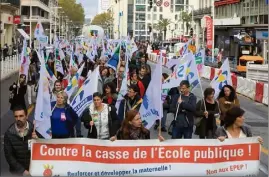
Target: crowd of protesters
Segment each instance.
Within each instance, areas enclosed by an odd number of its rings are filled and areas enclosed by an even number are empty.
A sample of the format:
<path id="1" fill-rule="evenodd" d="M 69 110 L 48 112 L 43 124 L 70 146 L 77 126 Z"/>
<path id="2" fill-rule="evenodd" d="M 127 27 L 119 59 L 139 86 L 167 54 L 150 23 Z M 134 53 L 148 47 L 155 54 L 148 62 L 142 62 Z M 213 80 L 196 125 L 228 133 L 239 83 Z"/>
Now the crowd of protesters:
<path id="1" fill-rule="evenodd" d="M 69 63 L 69 56 L 63 61 L 64 75 L 56 71 L 54 67 L 54 55 L 50 52 L 46 65 L 56 76 L 58 80 L 54 84 L 54 88 L 51 92 L 51 106 L 52 110 L 51 123 L 52 139 L 75 138 L 82 138 L 81 124 L 88 130 L 87 138 L 116 141 L 119 140 L 145 140 L 151 138 L 149 130 L 144 127 L 139 112 L 145 94 L 151 80 L 151 68 L 149 64 L 147 50 L 148 42 L 137 42 L 138 49 L 133 55 L 129 63 L 129 73 L 125 73 L 125 48 L 122 49 L 120 55 L 120 65 L 116 71 L 105 64 L 111 56 L 105 57 L 98 54 L 93 62 L 84 54 L 83 62 L 79 63 L 75 55 L 75 61 L 79 68 L 85 62 L 81 77 L 81 83 L 78 83 L 80 87 L 91 69 L 92 72 L 99 64 L 100 72 L 100 77 L 98 83 L 98 92 L 93 94 L 93 101 L 80 117 L 77 114 L 68 103 L 69 97 L 64 91 L 68 84 L 69 79 L 67 77 L 69 70 L 66 63 Z M 222 89 L 217 99 L 214 98 L 215 90 L 209 87 L 204 90 L 204 96 L 201 100 L 197 100 L 196 94 L 190 92 L 190 84 L 187 80 L 183 80 L 178 87 L 171 88 L 163 104 L 163 118 L 155 123 L 154 127 L 155 131 L 159 130 L 170 134 L 172 139 L 192 139 L 193 133 L 199 136 L 200 139 L 211 139 L 215 138 L 223 141 L 227 138 L 240 138 L 252 136 L 251 129 L 244 125 L 244 110 L 242 110 L 234 88 L 229 85 L 225 85 Z M 30 151 L 28 147 L 28 140 L 35 138 L 42 138 L 40 134 L 35 130 L 35 126 L 28 118 L 27 107 L 35 105 L 39 76 L 39 62 L 36 52 L 32 51 L 30 58 L 29 74 L 26 81 L 26 75 L 20 75 L 19 80 L 14 82 L 10 87 L 10 99 L 11 109 L 14 113 L 15 121 L 7 130 L 4 137 L 4 146 L 5 156 L 10 168 L 10 172 L 15 175 L 22 175 L 26 176 L 30 175 L 29 171 L 30 159 Z M 128 88 L 128 92 L 124 97 L 119 106 L 118 110 L 115 106 L 120 88 L 124 77 L 129 77 Z M 172 113 L 175 118 L 170 125 L 166 124 L 167 113 Z M 216 118 L 220 116 L 221 122 L 221 126 L 217 125 Z M 71 72 L 71 78 L 78 71 L 74 69 Z M 163 73 L 163 81 L 168 78 L 168 74 Z M 159 135 L 159 141 L 164 141 L 163 137 Z M 27 92 L 27 105 L 25 98 Z M 258 139 L 262 144 L 262 138 Z"/>

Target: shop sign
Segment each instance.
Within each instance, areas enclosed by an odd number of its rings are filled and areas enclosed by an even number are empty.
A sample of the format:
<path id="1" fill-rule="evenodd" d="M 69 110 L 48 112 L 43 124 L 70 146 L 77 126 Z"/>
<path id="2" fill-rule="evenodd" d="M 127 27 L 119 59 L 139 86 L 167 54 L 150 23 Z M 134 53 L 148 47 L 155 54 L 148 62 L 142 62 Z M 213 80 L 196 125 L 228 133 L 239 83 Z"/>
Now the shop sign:
<path id="1" fill-rule="evenodd" d="M 15 17 L 14 15 L 13 22 L 15 24 L 20 24 L 21 22 L 21 16 L 17 15 Z"/>
<path id="2" fill-rule="evenodd" d="M 207 48 L 212 49 L 213 39 L 213 22 L 211 17 L 207 15 L 203 17 L 203 21 L 205 21 L 206 29 L 206 34 L 207 44 Z"/>

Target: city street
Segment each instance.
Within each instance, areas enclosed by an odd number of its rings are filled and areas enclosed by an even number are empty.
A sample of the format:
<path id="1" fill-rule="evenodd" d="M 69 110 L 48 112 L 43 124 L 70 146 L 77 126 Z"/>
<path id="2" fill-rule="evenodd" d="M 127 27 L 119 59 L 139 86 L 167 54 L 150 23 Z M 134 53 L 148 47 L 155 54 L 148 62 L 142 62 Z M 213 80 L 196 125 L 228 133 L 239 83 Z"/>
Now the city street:
<path id="1" fill-rule="evenodd" d="M 246 120 L 245 121 L 247 125 L 251 126 L 252 131 L 254 136 L 261 136 L 264 140 L 264 144 L 262 148 L 261 158 L 260 171 L 259 177 L 264 177 L 268 176 L 268 117 L 268 107 L 257 103 L 243 96 L 239 96 L 241 107 L 246 111 L 245 116 Z M 14 119 L 11 111 L 9 111 L 8 94 L 8 89 L 11 84 L 15 81 L 18 75 L 15 75 L 1 83 L 1 139 L 3 144 L 3 136 L 5 132 Z M 1 175 L 9 175 L 8 166 L 5 159 L 2 145 L 1 154 Z M 151 129 L 151 139 L 157 138 L 158 134 L 158 131 Z M 203 89 L 209 86 L 209 80 L 202 79 L 202 85 Z M 200 100 L 202 95 L 199 89 L 195 89 L 194 93 Z M 28 119 L 33 120 L 34 109 L 30 108 L 29 109 L 31 112 Z M 169 113 L 169 117 L 167 119 L 167 128 L 173 119 Z M 170 136 L 166 133 L 162 133 L 165 139 L 170 139 Z M 83 128 L 84 136 L 86 138 L 88 130 Z M 169 73 L 170 72 L 167 68 L 163 67 L 163 72 Z M 151 66 L 153 71 L 155 67 L 154 63 L 149 62 Z M 198 138 L 198 137 L 194 135 L 194 138 Z"/>

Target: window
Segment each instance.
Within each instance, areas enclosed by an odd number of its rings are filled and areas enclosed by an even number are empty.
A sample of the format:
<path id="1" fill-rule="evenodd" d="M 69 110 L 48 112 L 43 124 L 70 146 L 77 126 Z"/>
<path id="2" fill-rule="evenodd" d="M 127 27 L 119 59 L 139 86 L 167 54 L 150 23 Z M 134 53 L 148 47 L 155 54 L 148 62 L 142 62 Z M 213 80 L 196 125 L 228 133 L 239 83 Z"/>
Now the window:
<path id="1" fill-rule="evenodd" d="M 178 24 L 175 24 L 175 29 L 178 29 Z"/>
<path id="2" fill-rule="evenodd" d="M 151 20 L 151 15 L 149 13 L 147 16 L 147 20 Z"/>
<path id="3" fill-rule="evenodd" d="M 174 10 L 174 5 L 172 4 L 171 3 L 170 10 L 172 14 Z"/>
<path id="4" fill-rule="evenodd" d="M 136 4 L 146 4 L 146 0 L 136 0 Z"/>
<path id="5" fill-rule="evenodd" d="M 152 11 L 151 10 L 150 6 L 148 6 L 147 9 L 148 12 Z"/>
<path id="6" fill-rule="evenodd" d="M 175 11 L 178 12 L 183 10 L 184 8 L 184 6 L 178 5 L 175 6 Z"/>
<path id="7" fill-rule="evenodd" d="M 163 12 L 163 7 L 160 7 L 159 10 L 159 12 Z"/>
<path id="8" fill-rule="evenodd" d="M 175 4 L 184 4 L 184 0 L 175 0 Z"/>
<path id="9" fill-rule="evenodd" d="M 179 16 L 175 15 L 175 20 L 179 20 L 178 19 L 177 17 Z"/>
<path id="10" fill-rule="evenodd" d="M 154 14 L 153 16 L 153 20 L 157 20 L 157 14 Z"/>
<path id="11" fill-rule="evenodd" d="M 154 12 L 157 12 L 157 8 L 158 7 L 154 6 Z"/>
<path id="12" fill-rule="evenodd" d="M 160 21 L 162 18 L 163 20 L 163 15 L 161 13 L 159 16 Z"/>
<path id="13" fill-rule="evenodd" d="M 136 20 L 143 21 L 145 21 L 146 16 L 144 15 L 146 14 L 138 13 L 135 15 Z"/>
<path id="14" fill-rule="evenodd" d="M 136 5 L 136 11 L 146 11 L 146 6 L 144 5 Z"/>
<path id="15" fill-rule="evenodd" d="M 135 25 L 135 30 L 145 30 L 145 24 L 144 23 L 140 23 L 136 22 Z"/>

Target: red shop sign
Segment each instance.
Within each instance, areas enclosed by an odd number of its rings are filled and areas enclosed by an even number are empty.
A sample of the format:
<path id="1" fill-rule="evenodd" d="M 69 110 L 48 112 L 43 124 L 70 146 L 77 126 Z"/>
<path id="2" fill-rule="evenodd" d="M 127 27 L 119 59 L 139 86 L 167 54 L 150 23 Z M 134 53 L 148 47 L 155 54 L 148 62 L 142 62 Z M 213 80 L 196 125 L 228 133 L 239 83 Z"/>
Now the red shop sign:
<path id="1" fill-rule="evenodd" d="M 206 15 L 206 16 L 203 17 L 206 23 L 206 28 L 207 34 L 206 32 L 207 44 L 207 48 L 212 49 L 213 37 L 213 30 L 212 32 L 213 28 L 213 21 L 211 17 Z"/>
<path id="2" fill-rule="evenodd" d="M 17 16 L 14 16 L 13 21 L 14 24 L 20 24 L 21 20 L 21 17 L 19 15 L 15 15 Z"/>

